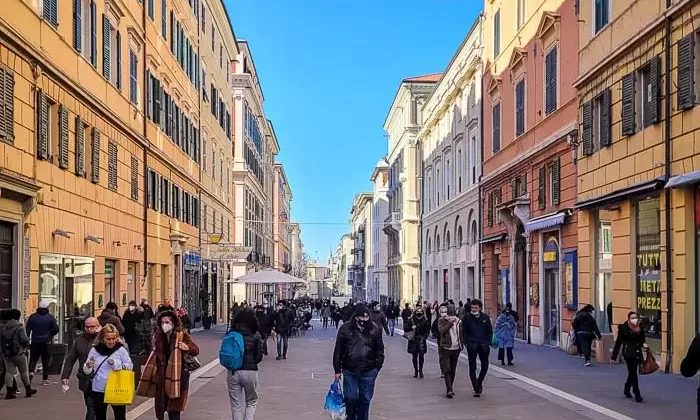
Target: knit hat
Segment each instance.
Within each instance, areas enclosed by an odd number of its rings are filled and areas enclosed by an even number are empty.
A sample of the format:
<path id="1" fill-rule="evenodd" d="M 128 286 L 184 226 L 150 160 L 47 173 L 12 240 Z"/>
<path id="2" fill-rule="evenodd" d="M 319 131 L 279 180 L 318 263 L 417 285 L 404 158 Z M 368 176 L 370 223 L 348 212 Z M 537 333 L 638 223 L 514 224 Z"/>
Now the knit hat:
<path id="1" fill-rule="evenodd" d="M 360 317 L 369 316 L 369 311 L 367 305 L 363 303 L 359 303 L 355 305 L 354 310 L 354 316 L 356 317 Z"/>
<path id="2" fill-rule="evenodd" d="M 40 301 L 38 307 L 41 309 L 46 309 L 48 308 L 50 303 L 49 301 L 44 299 Z"/>

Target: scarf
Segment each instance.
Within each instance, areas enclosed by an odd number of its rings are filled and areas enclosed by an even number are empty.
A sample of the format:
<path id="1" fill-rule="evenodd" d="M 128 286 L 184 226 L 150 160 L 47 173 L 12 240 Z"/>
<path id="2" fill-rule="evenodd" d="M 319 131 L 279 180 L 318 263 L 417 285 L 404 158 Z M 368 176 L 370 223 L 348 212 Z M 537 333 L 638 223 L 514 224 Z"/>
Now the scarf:
<path id="1" fill-rule="evenodd" d="M 119 342 L 118 342 L 111 348 L 107 347 L 104 343 L 100 342 L 94 346 L 95 349 L 100 355 L 105 356 L 110 356 L 120 348 L 124 346 Z"/>
<path id="2" fill-rule="evenodd" d="M 165 373 L 165 392 L 168 397 L 172 399 L 179 398 L 180 396 L 181 382 L 182 360 L 181 350 L 179 349 L 178 344 L 182 341 L 183 335 L 182 331 L 177 331 L 176 333 L 174 349 L 172 349 Z"/>
<path id="3" fill-rule="evenodd" d="M 629 328 L 632 333 L 639 333 L 641 329 L 641 327 L 639 323 L 636 324 L 638 325 L 632 325 L 628 319 L 627 324 Z"/>

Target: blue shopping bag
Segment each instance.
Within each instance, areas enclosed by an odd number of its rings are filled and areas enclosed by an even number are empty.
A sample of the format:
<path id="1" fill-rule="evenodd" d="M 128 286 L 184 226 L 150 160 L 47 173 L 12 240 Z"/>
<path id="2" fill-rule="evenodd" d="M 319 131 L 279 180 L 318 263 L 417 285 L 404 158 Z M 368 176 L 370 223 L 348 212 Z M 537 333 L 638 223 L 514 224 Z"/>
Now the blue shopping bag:
<path id="1" fill-rule="evenodd" d="M 331 420 L 346 420 L 346 413 L 344 399 L 339 379 L 335 381 L 331 385 L 325 400 L 324 409 L 329 415 Z"/>

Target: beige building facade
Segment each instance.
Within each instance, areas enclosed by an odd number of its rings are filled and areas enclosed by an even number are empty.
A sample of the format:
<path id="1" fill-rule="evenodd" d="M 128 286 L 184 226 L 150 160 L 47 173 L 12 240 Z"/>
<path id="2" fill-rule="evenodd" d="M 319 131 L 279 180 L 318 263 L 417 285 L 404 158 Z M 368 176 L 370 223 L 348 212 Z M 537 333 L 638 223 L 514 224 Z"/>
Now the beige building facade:
<path id="1" fill-rule="evenodd" d="M 368 301 L 378 301 L 384 303 L 389 302 L 388 283 L 388 273 L 387 264 L 388 260 L 387 237 L 382 231 L 383 221 L 387 218 L 389 208 L 387 195 L 388 187 L 388 164 L 383 157 L 375 167 L 370 178 L 373 185 L 373 200 L 371 206 L 372 222 L 370 228 L 372 231 L 372 249 L 367 277 L 368 281 Z"/>
<path id="2" fill-rule="evenodd" d="M 131 300 L 146 298 L 155 306 L 168 297 L 175 306 L 193 306 L 192 312 L 200 311 L 200 303 L 193 291 L 201 282 L 200 227 L 202 131 L 224 143 L 226 131 L 201 120 L 202 89 L 199 20 L 203 11 L 182 0 L 172 2 L 118 3 L 100 0 L 92 2 L 39 2 L 9 0 L 0 16 L 0 72 L 3 82 L 2 144 L 0 216 L 3 239 L 1 252 L 11 255 L 0 267 L 0 307 L 18 307 L 28 314 L 34 310 L 39 300 L 49 300 L 51 310 L 59 319 L 75 321 L 62 323 L 58 341 L 69 345 L 84 318 L 100 312 L 112 300 L 122 308 Z M 235 54 L 235 39 L 223 3 L 216 1 L 205 7 L 220 30 L 215 43 L 228 46 Z M 220 88 L 225 87 L 226 65 L 210 71 Z"/>
<path id="3" fill-rule="evenodd" d="M 276 163 L 274 166 L 273 210 L 274 260 L 274 268 L 279 271 L 287 272 L 291 272 L 292 267 L 291 242 L 292 238 L 290 229 L 291 209 L 292 193 L 282 164 Z"/>
<path id="4" fill-rule="evenodd" d="M 351 238 L 351 234 L 347 233 L 342 236 L 333 253 L 332 253 L 330 266 L 331 276 L 333 280 L 333 288 L 335 296 L 350 296 L 351 292 L 351 288 L 348 284 L 348 268 L 352 263 L 352 250 L 353 242 Z"/>
<path id="5" fill-rule="evenodd" d="M 387 195 L 389 205 L 387 217 L 383 220 L 383 231 L 388 237 L 387 245 L 388 253 L 388 296 L 401 304 L 414 303 L 422 296 L 421 288 L 420 263 L 420 196 L 419 169 L 421 165 L 418 149 L 417 135 L 423 120 L 421 110 L 440 78 L 440 73 L 422 76 L 406 78 L 401 82 L 383 126 L 388 138 L 388 153 L 386 158 L 389 166 Z"/>
<path id="6" fill-rule="evenodd" d="M 456 302 L 480 296 L 482 291 L 479 249 L 480 228 L 479 205 L 479 181 L 481 177 L 481 83 L 483 64 L 481 56 L 483 34 L 480 16 L 474 24 L 446 69 L 423 108 L 423 122 L 417 137 L 422 160 L 421 229 L 422 242 L 421 251 L 421 287 L 423 298 L 430 301 L 436 300 L 440 302 L 452 299 Z"/>
<path id="7" fill-rule="evenodd" d="M 352 258 L 352 262 L 348 269 L 348 283 L 353 299 L 367 301 L 369 288 L 367 280 L 372 256 L 373 243 L 372 240 L 373 236 L 372 223 L 373 193 L 361 193 L 354 196 L 353 204 L 350 212 L 351 238 L 353 244 L 351 250 Z"/>

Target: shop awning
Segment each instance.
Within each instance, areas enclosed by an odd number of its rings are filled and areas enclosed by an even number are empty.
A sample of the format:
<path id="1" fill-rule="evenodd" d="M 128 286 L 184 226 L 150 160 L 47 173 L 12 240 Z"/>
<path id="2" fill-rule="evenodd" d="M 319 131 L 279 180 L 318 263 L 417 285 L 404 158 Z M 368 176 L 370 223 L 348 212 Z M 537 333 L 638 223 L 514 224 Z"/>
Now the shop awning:
<path id="1" fill-rule="evenodd" d="M 700 183 L 700 170 L 696 170 L 688 173 L 671 177 L 666 184 L 665 188 L 676 188 L 684 186 L 690 184 Z"/>
<path id="2" fill-rule="evenodd" d="M 578 202 L 574 206 L 575 209 L 588 209 L 596 207 L 600 207 L 632 198 L 636 196 L 652 193 L 663 188 L 665 182 L 662 177 L 657 178 L 627 187 L 602 196 Z"/>
<path id="3" fill-rule="evenodd" d="M 553 227 L 558 226 L 564 223 L 566 216 L 570 215 L 570 210 L 564 210 L 542 216 L 532 219 L 525 224 L 525 229 L 527 233 Z"/>
<path id="4" fill-rule="evenodd" d="M 486 244 L 501 241 L 505 239 L 507 235 L 504 233 L 500 233 L 498 234 L 489 236 L 481 238 L 480 241 L 481 244 Z"/>

